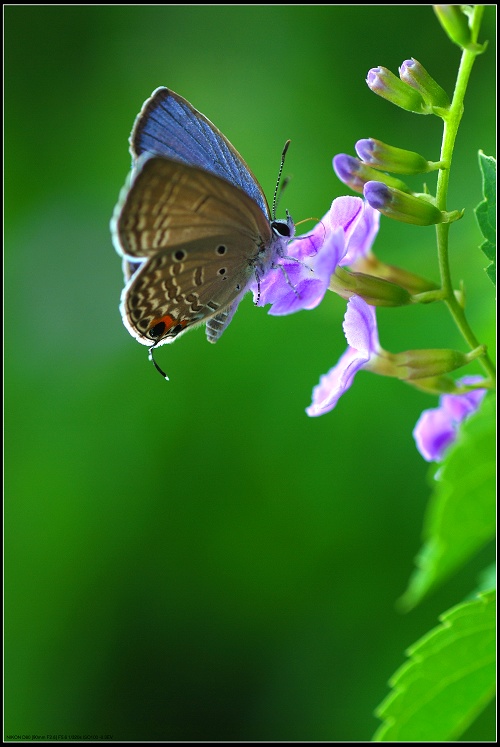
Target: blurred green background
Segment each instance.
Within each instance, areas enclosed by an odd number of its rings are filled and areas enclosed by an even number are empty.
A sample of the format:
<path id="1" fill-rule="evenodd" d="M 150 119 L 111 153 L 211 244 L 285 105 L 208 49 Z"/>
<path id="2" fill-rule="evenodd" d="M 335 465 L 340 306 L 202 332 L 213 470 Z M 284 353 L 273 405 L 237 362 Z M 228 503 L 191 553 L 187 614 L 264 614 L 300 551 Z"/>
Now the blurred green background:
<path id="1" fill-rule="evenodd" d="M 6 338 L 5 665 L 5 735 L 95 735 L 116 740 L 354 741 L 370 739 L 378 723 L 372 711 L 388 691 L 387 679 L 404 660 L 404 649 L 437 623 L 437 616 L 468 594 L 490 553 L 484 554 L 410 615 L 401 615 L 394 608 L 413 567 L 429 492 L 428 467 L 415 449 L 411 433 L 420 412 L 437 401 L 400 383 L 362 372 L 333 413 L 313 420 L 305 415 L 312 388 L 346 348 L 341 326 L 346 303 L 331 293 L 316 310 L 274 319 L 246 299 L 218 345 L 208 345 L 201 329 L 156 354 L 172 381 L 164 382 L 123 326 L 117 309 L 123 276 L 109 235 L 109 219 L 130 165 L 127 137 L 142 103 L 159 84 L 173 88 L 213 121 L 242 154 L 271 198 L 284 140 L 292 139 L 284 172 L 293 176 L 282 203 L 297 220 L 324 215 L 334 197 L 349 192 L 334 175 L 330 161 L 338 151 L 353 154 L 356 139 L 371 136 L 437 160 L 441 134 L 440 120 L 406 113 L 371 94 L 365 83 L 367 70 L 381 64 L 396 72 L 403 59 L 415 56 L 451 95 L 461 51 L 444 36 L 430 6 L 83 6 L 5 7 L 5 334 Z M 454 282 L 463 278 L 468 293 L 469 318 L 481 341 L 494 345 L 494 290 L 486 276 L 473 209 L 482 197 L 476 151 L 495 155 L 495 7 L 486 8 L 481 40 L 490 39 L 488 52 L 476 61 L 455 154 L 448 208 L 467 208 L 464 219 L 450 229 Z M 463 345 L 443 308 L 417 307 L 378 311 L 381 342 L 389 350 Z M 381 258 L 437 279 L 434 232 L 384 220 L 374 249 Z M 495 713 L 490 708 L 465 737 L 491 739 Z"/>

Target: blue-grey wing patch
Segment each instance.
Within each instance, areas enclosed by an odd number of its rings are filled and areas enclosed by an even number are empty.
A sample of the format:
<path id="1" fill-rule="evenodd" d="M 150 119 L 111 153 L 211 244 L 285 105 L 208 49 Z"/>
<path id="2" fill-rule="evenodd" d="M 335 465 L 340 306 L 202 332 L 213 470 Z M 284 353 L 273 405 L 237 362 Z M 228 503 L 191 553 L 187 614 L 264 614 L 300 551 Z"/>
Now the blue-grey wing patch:
<path id="1" fill-rule="evenodd" d="M 148 152 L 195 166 L 217 175 L 245 191 L 259 206 L 268 220 L 270 213 L 265 196 L 258 182 L 240 155 L 223 134 L 202 114 L 193 107 L 184 98 L 164 87 L 155 89 L 152 95 L 144 104 L 135 122 L 130 139 L 130 148 L 134 161 L 143 153 Z"/>

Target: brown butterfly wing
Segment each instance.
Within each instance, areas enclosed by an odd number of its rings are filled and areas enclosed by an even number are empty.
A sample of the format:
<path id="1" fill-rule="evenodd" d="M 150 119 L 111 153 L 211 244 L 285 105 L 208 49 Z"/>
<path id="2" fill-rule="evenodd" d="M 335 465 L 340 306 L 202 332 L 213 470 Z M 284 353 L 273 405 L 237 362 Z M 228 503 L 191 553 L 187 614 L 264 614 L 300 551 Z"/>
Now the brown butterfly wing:
<path id="1" fill-rule="evenodd" d="M 122 294 L 121 311 L 125 325 L 138 341 L 145 345 L 169 343 L 183 331 L 221 313 L 240 299 L 254 275 L 255 262 L 270 248 L 272 236 L 270 224 L 260 208 L 246 193 L 223 179 L 197 168 L 161 157 L 147 155 L 140 158 L 129 185 L 123 192 L 115 212 L 113 223 L 115 246 L 124 257 L 123 266 L 127 283 Z"/>
<path id="2" fill-rule="evenodd" d="M 144 345 L 171 343 L 181 332 L 219 315 L 243 295 L 254 274 L 252 259 L 258 248 L 252 239 L 235 231 L 222 236 L 210 236 L 196 239 L 159 252 L 147 261 L 132 276 L 122 293 L 121 310 L 124 323 L 132 335 Z"/>
<path id="3" fill-rule="evenodd" d="M 216 236 L 227 231 L 233 231 L 249 238 L 257 245 L 271 243 L 271 229 L 269 221 L 256 203 L 244 192 L 227 181 L 196 167 L 161 157 L 146 154 L 139 159 L 133 172 L 130 183 L 123 189 L 112 220 L 112 230 L 115 247 L 120 254 L 133 258 L 146 258 L 154 256 L 164 248 L 186 243 L 202 236 Z"/>

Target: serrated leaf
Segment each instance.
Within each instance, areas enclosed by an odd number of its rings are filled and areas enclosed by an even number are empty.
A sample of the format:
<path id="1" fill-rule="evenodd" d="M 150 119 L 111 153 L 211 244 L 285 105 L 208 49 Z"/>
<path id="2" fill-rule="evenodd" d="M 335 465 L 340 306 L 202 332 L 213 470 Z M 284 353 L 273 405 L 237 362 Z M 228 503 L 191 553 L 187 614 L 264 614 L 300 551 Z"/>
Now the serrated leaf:
<path id="1" fill-rule="evenodd" d="M 495 610 L 496 592 L 490 591 L 479 596 L 478 600 L 462 603 L 440 616 L 442 624 L 428 633 L 407 651 L 410 661 L 403 665 L 389 681 L 394 691 L 382 702 L 375 714 L 384 721 L 373 737 L 373 741 L 432 741 L 437 742 L 454 740 L 462 734 L 493 697 L 495 690 Z"/>
<path id="2" fill-rule="evenodd" d="M 496 483 L 495 416 L 495 397 L 491 395 L 485 398 L 479 411 L 463 422 L 454 445 L 449 449 L 443 462 L 438 466 L 435 476 L 435 489 L 428 506 L 424 527 L 424 544 L 415 561 L 417 569 L 410 579 L 408 587 L 399 603 L 404 610 L 416 605 L 428 591 L 454 572 L 467 560 L 495 536 L 495 493 Z"/>
<path id="3" fill-rule="evenodd" d="M 485 155 L 481 150 L 479 153 L 479 164 L 482 172 L 483 180 L 483 194 L 485 199 L 479 204 L 475 210 L 477 221 L 485 239 L 480 248 L 491 262 L 486 269 L 488 276 L 495 285 L 496 283 L 496 159 Z"/>

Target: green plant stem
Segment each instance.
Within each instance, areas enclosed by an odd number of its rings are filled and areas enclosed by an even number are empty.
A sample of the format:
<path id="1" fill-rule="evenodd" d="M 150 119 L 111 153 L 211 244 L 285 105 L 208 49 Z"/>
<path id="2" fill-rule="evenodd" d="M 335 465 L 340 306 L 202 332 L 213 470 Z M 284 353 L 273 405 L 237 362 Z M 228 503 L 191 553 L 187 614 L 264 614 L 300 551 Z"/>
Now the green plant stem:
<path id="1" fill-rule="evenodd" d="M 444 127 L 440 160 L 447 164 L 447 168 L 439 171 L 437 184 L 436 203 L 438 208 L 445 212 L 447 208 L 447 197 L 453 151 L 458 129 L 463 113 L 463 103 L 468 83 L 477 52 L 464 49 L 462 55 L 452 102 L 444 122 Z M 473 332 L 466 318 L 464 310 L 454 293 L 450 270 L 448 244 L 450 223 L 441 223 L 436 226 L 438 253 L 443 299 L 463 337 L 472 349 L 477 348 L 480 344 Z M 472 23 L 472 42 L 476 43 L 484 7 L 475 5 Z M 478 360 L 493 381 L 495 375 L 495 368 L 486 351 Z"/>

